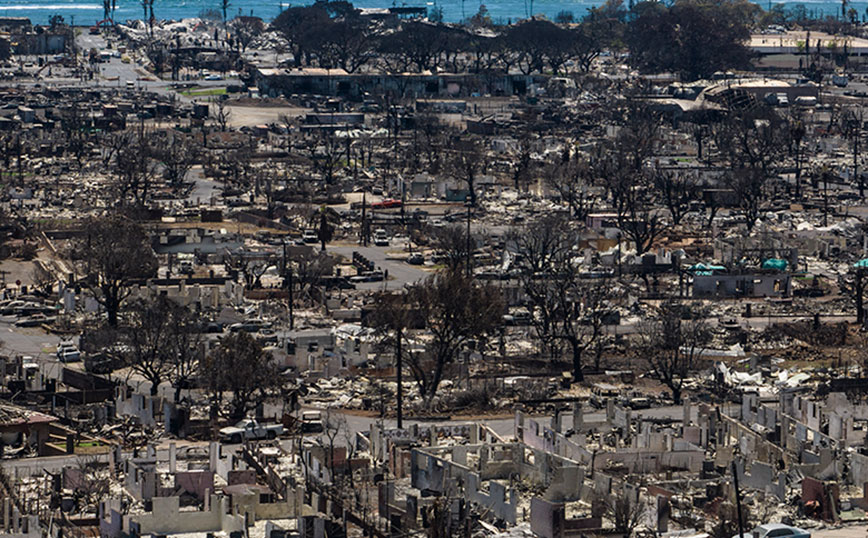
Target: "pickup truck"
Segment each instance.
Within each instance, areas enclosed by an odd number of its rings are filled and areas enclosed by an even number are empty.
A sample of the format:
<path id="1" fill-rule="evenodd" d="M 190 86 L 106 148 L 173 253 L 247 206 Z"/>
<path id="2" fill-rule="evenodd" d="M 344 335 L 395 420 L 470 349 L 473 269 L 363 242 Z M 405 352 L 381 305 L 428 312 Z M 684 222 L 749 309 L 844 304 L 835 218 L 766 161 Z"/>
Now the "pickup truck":
<path id="1" fill-rule="evenodd" d="M 283 433 L 284 429 L 282 425 L 278 424 L 261 424 L 252 419 L 246 419 L 239 422 L 234 426 L 226 427 L 219 430 L 220 437 L 221 441 L 236 444 L 246 440 L 274 439 Z"/>
<path id="2" fill-rule="evenodd" d="M 296 434 L 316 434 L 324 431 L 324 427 L 321 412 L 317 411 L 304 411 L 299 419 L 289 414 L 285 414 L 283 418 L 283 423 L 289 433 Z"/>

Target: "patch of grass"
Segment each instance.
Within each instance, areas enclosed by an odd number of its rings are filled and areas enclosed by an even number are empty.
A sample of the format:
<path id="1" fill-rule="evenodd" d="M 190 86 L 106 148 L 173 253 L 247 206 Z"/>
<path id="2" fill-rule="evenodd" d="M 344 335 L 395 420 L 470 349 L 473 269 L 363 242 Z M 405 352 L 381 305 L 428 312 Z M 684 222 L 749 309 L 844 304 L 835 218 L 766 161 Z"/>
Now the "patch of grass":
<path id="1" fill-rule="evenodd" d="M 189 97 L 216 96 L 225 95 L 227 94 L 226 88 L 210 88 L 208 89 L 189 90 L 181 92 L 182 95 Z"/>

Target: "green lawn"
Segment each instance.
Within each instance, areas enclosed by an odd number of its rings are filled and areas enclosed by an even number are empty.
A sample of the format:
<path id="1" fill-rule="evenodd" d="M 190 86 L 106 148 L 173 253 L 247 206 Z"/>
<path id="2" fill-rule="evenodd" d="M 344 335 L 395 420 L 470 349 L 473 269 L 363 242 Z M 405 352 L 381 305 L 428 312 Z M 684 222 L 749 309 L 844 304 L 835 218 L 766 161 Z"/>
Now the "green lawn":
<path id="1" fill-rule="evenodd" d="M 209 89 L 194 89 L 181 92 L 182 95 L 189 97 L 218 96 L 227 94 L 226 88 L 211 88 Z"/>

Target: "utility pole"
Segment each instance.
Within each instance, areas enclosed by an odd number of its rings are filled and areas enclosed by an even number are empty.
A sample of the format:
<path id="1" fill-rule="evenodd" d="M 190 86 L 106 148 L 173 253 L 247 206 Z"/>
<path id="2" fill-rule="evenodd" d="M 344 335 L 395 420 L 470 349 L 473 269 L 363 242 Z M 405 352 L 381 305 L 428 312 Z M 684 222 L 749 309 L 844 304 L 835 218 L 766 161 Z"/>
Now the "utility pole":
<path id="1" fill-rule="evenodd" d="M 284 284 L 288 292 L 288 302 L 289 324 L 290 331 L 294 329 L 294 309 L 292 273 L 292 268 L 290 263 L 287 258 L 287 246 L 284 240 L 283 247 L 283 257 L 282 261 L 284 274 Z"/>
<path id="2" fill-rule="evenodd" d="M 824 205 L 823 226 L 826 227 L 828 226 L 828 180 L 829 174 L 828 170 L 823 172 L 824 196 Z"/>
<path id="3" fill-rule="evenodd" d="M 402 375 L 402 345 L 403 331 L 401 327 L 398 327 L 396 331 L 396 370 L 397 392 L 397 429 L 403 429 L 403 417 L 402 408 L 403 398 Z"/>
<path id="4" fill-rule="evenodd" d="M 739 489 L 737 467 L 734 459 L 731 464 L 735 491 L 736 507 L 739 532 L 739 537 L 744 538 L 744 533 L 742 515 L 741 497 Z"/>
<path id="5" fill-rule="evenodd" d="M 360 226 L 361 242 L 365 248 L 368 244 L 367 222 L 366 211 L 366 193 L 363 192 L 361 224 Z"/>
<path id="6" fill-rule="evenodd" d="M 471 242 L 471 204 L 468 200 L 467 204 L 467 219 L 466 242 L 466 267 L 467 277 L 470 278 L 472 274 L 471 259 L 472 261 Z"/>
<path id="7" fill-rule="evenodd" d="M 853 120 L 855 124 L 853 129 L 854 143 L 854 153 L 853 160 L 854 178 L 857 182 L 860 199 L 864 199 L 864 184 L 859 174 L 858 167 L 859 145 L 861 129 L 862 129 L 862 111 L 860 107 L 859 116 Z"/>
<path id="8" fill-rule="evenodd" d="M 621 234 L 620 229 L 617 234 L 617 272 L 619 279 L 622 275 L 622 271 L 621 260 L 622 256 L 621 249 Z"/>

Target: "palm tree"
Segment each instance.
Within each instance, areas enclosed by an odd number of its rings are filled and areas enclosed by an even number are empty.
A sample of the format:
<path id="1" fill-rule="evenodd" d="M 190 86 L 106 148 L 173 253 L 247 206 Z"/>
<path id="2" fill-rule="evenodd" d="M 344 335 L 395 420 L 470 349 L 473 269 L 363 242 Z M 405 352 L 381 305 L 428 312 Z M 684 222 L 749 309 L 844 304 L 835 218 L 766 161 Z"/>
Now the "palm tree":
<path id="1" fill-rule="evenodd" d="M 223 18 L 224 25 L 226 24 L 227 20 L 227 13 L 229 6 L 230 8 L 231 2 L 228 0 L 221 0 L 221 7 Z"/>

